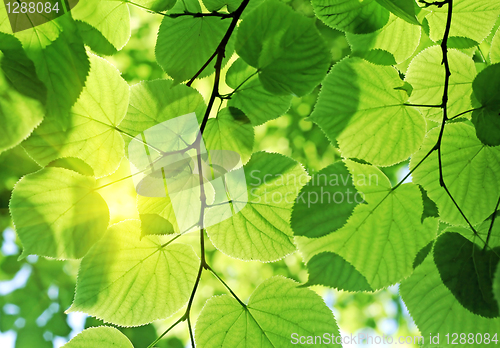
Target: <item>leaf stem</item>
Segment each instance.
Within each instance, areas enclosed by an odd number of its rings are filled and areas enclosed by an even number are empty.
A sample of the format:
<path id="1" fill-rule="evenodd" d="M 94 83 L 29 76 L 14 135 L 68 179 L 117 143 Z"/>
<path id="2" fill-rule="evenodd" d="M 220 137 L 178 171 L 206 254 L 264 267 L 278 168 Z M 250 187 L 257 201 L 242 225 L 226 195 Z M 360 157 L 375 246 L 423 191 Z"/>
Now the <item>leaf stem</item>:
<path id="1" fill-rule="evenodd" d="M 155 346 L 164 336 L 176 326 L 180 323 L 186 320 L 186 317 L 184 316 L 180 318 L 166 330 L 153 342 L 146 348 L 151 348 Z"/>
<path id="2" fill-rule="evenodd" d="M 226 288 L 236 300 L 240 303 L 242 307 L 247 308 L 247 305 L 242 302 L 239 298 L 232 290 L 217 273 L 206 263 L 204 264 L 204 268 L 210 271 Z"/>
<path id="3" fill-rule="evenodd" d="M 231 93 L 222 96 L 218 96 L 222 99 L 231 99 L 232 95 L 233 95 L 238 92 L 239 89 L 247 82 L 253 77 L 259 73 L 259 70 L 256 71 L 250 75 L 234 89 Z"/>
<path id="4" fill-rule="evenodd" d="M 468 113 L 484 108 L 484 106 L 481 106 L 481 107 L 468 110 L 452 117 L 447 120 L 448 121 L 454 120 L 455 119 Z"/>
<path id="5" fill-rule="evenodd" d="M 415 104 L 405 103 L 402 105 L 406 106 L 417 107 L 436 108 L 441 108 L 442 106 L 441 104 L 437 105 L 431 105 L 419 104 Z"/>

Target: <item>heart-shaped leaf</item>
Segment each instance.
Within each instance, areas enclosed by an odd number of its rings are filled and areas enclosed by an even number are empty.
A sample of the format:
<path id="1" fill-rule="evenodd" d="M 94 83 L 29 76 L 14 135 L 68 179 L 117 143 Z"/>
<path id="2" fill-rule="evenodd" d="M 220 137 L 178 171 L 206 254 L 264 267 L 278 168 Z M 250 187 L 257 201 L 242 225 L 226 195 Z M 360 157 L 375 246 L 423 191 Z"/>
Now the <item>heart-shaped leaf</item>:
<path id="1" fill-rule="evenodd" d="M 451 232 L 442 234 L 438 239 L 434 248 L 434 259 L 443 282 L 454 295 L 457 300 L 467 309 L 476 314 L 486 317 L 492 318 L 500 316 L 498 304 L 493 295 L 492 287 L 494 274 L 499 260 L 497 254 L 500 254 L 500 248 L 482 250 L 478 245 L 470 241 L 459 233 Z"/>

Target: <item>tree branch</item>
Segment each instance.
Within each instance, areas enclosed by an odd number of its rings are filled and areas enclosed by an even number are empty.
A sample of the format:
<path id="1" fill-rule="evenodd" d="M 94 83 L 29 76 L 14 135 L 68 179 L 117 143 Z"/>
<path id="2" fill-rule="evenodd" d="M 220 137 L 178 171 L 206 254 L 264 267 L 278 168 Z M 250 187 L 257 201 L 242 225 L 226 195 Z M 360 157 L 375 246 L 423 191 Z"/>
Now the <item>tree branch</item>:
<path id="1" fill-rule="evenodd" d="M 206 262 L 205 254 L 204 219 L 204 214 L 207 207 L 206 196 L 204 190 L 203 169 L 201 155 L 201 147 L 202 135 L 205 129 L 209 116 L 214 104 L 215 98 L 219 96 L 219 86 L 222 68 L 222 63 L 225 56 L 226 47 L 242 13 L 248 4 L 250 0 L 244 0 L 238 8 L 231 15 L 232 20 L 227 31 L 221 41 L 216 50 L 202 67 L 187 84 L 189 87 L 193 82 L 204 70 L 214 58 L 216 58 L 215 67 L 215 77 L 211 95 L 208 103 L 207 108 L 200 127 L 200 131 L 198 136 L 194 143 L 189 147 L 196 148 L 197 156 L 197 163 L 200 186 L 200 197 L 201 205 L 199 221 L 200 229 L 200 262 L 195 283 L 190 296 L 185 314 L 180 318 L 176 324 L 181 321 L 187 320 L 192 348 L 195 348 L 195 341 L 190 316 L 192 306 L 201 278 L 204 269 L 210 270 L 215 274 L 211 269 Z M 232 290 L 223 282 L 229 290 L 242 305 L 244 305 L 236 296 Z M 160 338 L 164 336 L 171 328 L 170 328 L 160 336 Z"/>

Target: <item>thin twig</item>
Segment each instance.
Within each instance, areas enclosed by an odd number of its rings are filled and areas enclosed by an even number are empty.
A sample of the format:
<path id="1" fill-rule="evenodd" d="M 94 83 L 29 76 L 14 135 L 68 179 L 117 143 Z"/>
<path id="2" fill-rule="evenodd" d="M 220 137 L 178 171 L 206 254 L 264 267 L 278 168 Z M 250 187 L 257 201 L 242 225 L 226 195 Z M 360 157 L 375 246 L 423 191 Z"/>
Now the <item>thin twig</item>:
<path id="1" fill-rule="evenodd" d="M 236 93 L 237 93 L 240 88 L 253 77 L 260 72 L 258 70 L 256 71 L 250 75 L 242 82 L 230 93 L 226 95 L 220 96 L 218 96 L 222 99 L 231 99 L 232 96 Z"/>
<path id="2" fill-rule="evenodd" d="M 176 326 L 180 323 L 186 320 L 186 317 L 184 316 L 179 319 L 166 330 L 153 342 L 146 348 L 151 348 L 155 346 L 164 336 Z"/>
<path id="3" fill-rule="evenodd" d="M 450 118 L 449 117 L 447 121 L 450 121 L 455 119 L 468 113 L 484 108 L 484 106 L 481 106 L 483 107 L 471 109 L 454 116 Z"/>

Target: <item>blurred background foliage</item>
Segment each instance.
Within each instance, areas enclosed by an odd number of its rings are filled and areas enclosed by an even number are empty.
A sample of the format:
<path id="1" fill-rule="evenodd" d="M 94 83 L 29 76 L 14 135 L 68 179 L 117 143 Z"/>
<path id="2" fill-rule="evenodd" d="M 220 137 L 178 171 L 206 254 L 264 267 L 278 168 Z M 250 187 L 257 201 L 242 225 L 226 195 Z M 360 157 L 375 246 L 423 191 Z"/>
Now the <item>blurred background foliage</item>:
<path id="1" fill-rule="evenodd" d="M 72 302 L 79 262 L 50 260 L 31 256 L 18 262 L 21 246 L 14 232 L 8 209 L 11 192 L 16 182 L 24 175 L 38 170 L 39 166 L 19 146 L 0 155 L 0 232 L 1 253 L 0 258 L 0 347 L 32 348 L 59 347 L 85 327 L 103 325 L 100 320 L 79 313 L 63 314 Z M 281 153 L 303 163 L 310 175 L 340 158 L 337 150 L 327 139 L 318 127 L 307 119 L 316 101 L 319 88 L 312 93 L 301 98 L 294 98 L 290 109 L 285 115 L 256 128 L 255 151 L 262 150 Z M 416 335 L 418 332 L 399 297 L 397 286 L 374 294 L 362 293 L 355 294 L 314 286 L 314 290 L 318 292 L 333 311 L 343 334 L 359 333 L 399 336 Z M 132 37 L 124 49 L 107 59 L 117 67 L 130 85 L 147 80 L 167 77 L 155 61 L 154 51 L 156 36 L 162 17 L 131 6 Z M 307 281 L 307 274 L 300 255 L 296 253 L 274 263 L 244 262 L 227 257 L 209 245 L 208 261 L 240 298 L 246 299 L 261 282 L 274 275 L 281 275 L 303 282 Z M 138 217 L 135 205 L 136 194 L 132 182 L 125 180 L 103 189 L 101 193 L 109 205 L 112 223 Z M 137 328 L 120 328 L 130 339 L 136 348 L 145 348 L 165 329 L 183 313 L 183 309 L 170 319 Z M 330 48 L 332 64 L 340 60 L 351 52 L 343 33 L 330 28 L 316 19 L 316 25 Z M 206 300 L 213 295 L 224 294 L 226 289 L 208 272 L 203 275 L 201 288 L 197 293 L 193 314 L 199 313 Z M 178 326 L 156 345 L 161 348 L 180 348 L 189 345 L 186 324 Z M 307 17 L 314 17 L 310 2 L 306 0 L 292 0 L 284 2 Z M 394 184 L 407 172 L 407 162 L 396 166 L 383 169 Z M 208 99 L 213 80 L 212 76 L 195 82 L 194 86 Z M 129 172 L 127 163 L 122 163 L 120 169 L 112 176 L 99 180 L 104 184 L 127 176 Z M 197 247 L 198 234 L 191 234 L 183 237 L 185 242 L 191 242 Z M 222 86 L 221 93 L 232 91 L 226 86 Z"/>

